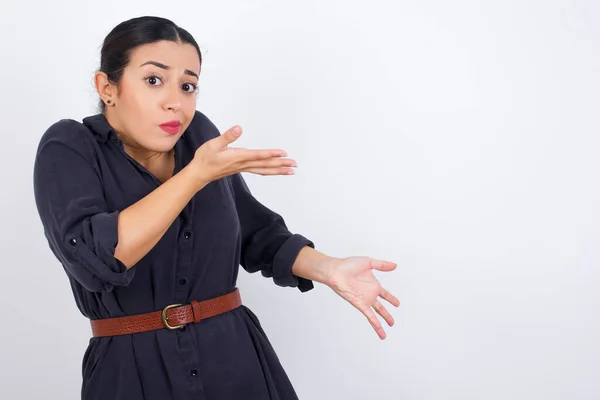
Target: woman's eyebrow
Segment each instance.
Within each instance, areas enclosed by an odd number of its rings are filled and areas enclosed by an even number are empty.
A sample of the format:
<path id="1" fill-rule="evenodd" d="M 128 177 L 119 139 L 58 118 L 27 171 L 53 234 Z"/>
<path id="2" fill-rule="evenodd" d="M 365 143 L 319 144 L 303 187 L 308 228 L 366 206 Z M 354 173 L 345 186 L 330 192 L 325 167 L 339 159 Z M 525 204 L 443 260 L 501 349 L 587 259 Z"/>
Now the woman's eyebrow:
<path id="1" fill-rule="evenodd" d="M 139 66 L 141 67 L 147 65 L 153 65 L 160 68 L 167 70 L 169 70 L 171 67 L 161 63 L 154 61 L 148 61 Z M 190 70 L 186 69 L 184 72 L 185 74 L 193 76 L 197 78 L 198 78 L 198 74 L 197 74 Z"/>

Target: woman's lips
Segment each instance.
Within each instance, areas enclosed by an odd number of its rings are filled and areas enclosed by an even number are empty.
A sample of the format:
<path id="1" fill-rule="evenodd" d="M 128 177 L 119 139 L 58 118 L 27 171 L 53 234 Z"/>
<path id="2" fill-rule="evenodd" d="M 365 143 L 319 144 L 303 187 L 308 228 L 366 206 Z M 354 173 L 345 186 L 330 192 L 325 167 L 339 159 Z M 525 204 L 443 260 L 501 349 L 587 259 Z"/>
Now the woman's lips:
<path id="1" fill-rule="evenodd" d="M 178 133 L 180 129 L 181 125 L 179 121 L 169 121 L 169 122 L 159 125 L 160 128 L 164 131 L 172 135 Z"/>

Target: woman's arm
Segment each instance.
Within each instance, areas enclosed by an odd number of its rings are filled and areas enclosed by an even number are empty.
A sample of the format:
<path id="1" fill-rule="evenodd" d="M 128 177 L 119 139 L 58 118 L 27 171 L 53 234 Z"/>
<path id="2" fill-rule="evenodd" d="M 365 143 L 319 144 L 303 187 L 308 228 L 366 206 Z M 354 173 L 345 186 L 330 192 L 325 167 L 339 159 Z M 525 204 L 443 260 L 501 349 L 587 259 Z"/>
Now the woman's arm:
<path id="1" fill-rule="evenodd" d="M 301 277 L 327 285 L 330 285 L 331 275 L 335 268 L 342 260 L 338 258 L 331 257 L 308 246 L 301 249 L 292 267 L 292 271 L 294 275 Z"/>
<path id="2" fill-rule="evenodd" d="M 118 243 L 115 249 L 115 256 L 129 269 L 145 256 L 158 242 L 164 235 L 172 223 L 195 194 L 208 183 L 198 181 L 195 175 L 191 173 L 189 167 L 185 167 L 179 172 L 148 195 L 119 213 L 118 222 Z"/>

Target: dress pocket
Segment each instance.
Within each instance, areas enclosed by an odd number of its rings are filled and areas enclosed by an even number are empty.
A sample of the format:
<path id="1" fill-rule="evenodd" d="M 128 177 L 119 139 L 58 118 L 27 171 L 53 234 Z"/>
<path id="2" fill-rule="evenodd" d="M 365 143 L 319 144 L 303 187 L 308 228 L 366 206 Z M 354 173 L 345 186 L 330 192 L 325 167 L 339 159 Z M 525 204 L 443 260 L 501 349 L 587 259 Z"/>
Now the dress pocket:
<path id="1" fill-rule="evenodd" d="M 105 338 L 95 337 L 90 339 L 90 341 L 83 358 L 82 367 L 82 376 L 84 385 L 92 379 L 95 371 L 104 358 L 106 354 L 110 338 Z"/>

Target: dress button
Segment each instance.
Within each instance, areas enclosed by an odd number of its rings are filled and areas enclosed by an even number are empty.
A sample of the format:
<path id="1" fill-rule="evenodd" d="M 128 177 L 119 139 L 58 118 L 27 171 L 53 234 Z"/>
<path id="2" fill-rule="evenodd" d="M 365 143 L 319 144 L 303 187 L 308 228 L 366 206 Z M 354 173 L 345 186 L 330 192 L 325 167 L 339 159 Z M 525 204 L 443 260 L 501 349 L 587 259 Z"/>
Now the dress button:
<path id="1" fill-rule="evenodd" d="M 187 239 L 189 239 L 191 236 L 191 232 L 187 231 L 184 234 L 184 238 Z"/>
<path id="2" fill-rule="evenodd" d="M 196 376 L 198 372 L 196 369 L 192 369 L 190 372 L 190 373 L 192 376 Z"/>
<path id="3" fill-rule="evenodd" d="M 181 285 L 185 285 L 187 282 L 186 278 L 180 278 L 179 280 L 179 284 Z"/>
<path id="4" fill-rule="evenodd" d="M 71 244 L 69 245 L 75 246 L 77 244 L 77 240 L 75 238 L 71 238 L 73 239 L 70 239 L 69 243 Z"/>

